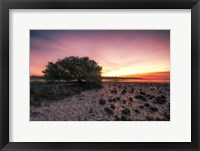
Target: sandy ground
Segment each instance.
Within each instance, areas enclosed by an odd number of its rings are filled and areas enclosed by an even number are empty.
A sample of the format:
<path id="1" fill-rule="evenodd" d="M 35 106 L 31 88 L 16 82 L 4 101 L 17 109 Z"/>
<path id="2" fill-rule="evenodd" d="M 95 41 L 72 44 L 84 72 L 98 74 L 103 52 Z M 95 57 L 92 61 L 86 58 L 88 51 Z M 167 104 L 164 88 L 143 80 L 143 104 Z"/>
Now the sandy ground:
<path id="1" fill-rule="evenodd" d="M 82 93 L 66 98 L 62 100 L 50 103 L 44 102 L 40 107 L 30 106 L 30 120 L 33 121 L 170 121 L 170 87 L 169 83 L 103 83 L 103 88 L 83 91 Z"/>

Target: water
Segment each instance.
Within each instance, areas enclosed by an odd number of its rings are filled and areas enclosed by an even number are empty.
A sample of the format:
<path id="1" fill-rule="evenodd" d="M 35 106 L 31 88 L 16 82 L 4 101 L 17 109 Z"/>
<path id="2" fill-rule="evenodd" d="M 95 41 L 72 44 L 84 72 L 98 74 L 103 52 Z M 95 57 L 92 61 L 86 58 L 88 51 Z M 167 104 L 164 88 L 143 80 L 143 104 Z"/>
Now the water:
<path id="1" fill-rule="evenodd" d="M 165 79 L 161 80 L 155 80 L 141 79 L 102 79 L 102 82 L 143 82 L 158 83 L 170 83 L 170 80 L 166 79 L 168 80 Z"/>
<path id="2" fill-rule="evenodd" d="M 102 79 L 102 82 L 142 82 L 157 83 L 170 83 L 170 80 L 165 79 L 161 80 L 155 80 L 141 79 Z M 31 82 L 47 82 L 43 79 L 30 79 Z"/>

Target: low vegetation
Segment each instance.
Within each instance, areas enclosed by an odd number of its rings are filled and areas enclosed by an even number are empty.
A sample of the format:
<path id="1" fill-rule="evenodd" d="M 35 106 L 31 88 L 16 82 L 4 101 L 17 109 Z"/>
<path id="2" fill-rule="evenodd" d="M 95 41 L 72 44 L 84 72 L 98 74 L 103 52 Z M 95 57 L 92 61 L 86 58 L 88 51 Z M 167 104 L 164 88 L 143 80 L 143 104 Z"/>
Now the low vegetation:
<path id="1" fill-rule="evenodd" d="M 81 92 L 86 90 L 100 88 L 100 85 L 96 85 L 91 83 L 77 83 L 59 82 L 50 82 L 46 83 L 42 82 L 31 82 L 30 87 L 30 104 L 34 106 L 40 106 L 41 104 L 41 102 L 48 102 L 57 101 L 63 99 L 67 97 L 81 93 Z"/>

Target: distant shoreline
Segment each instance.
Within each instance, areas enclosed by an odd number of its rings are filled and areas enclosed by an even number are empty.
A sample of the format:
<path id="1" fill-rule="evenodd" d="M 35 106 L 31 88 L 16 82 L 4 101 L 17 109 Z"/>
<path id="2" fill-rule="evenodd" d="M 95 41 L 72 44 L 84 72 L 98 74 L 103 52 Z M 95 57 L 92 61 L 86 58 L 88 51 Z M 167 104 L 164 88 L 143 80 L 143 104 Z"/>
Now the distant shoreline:
<path id="1" fill-rule="evenodd" d="M 170 83 L 170 80 L 153 80 L 139 79 L 106 79 L 108 80 L 103 79 L 102 82 L 105 83 L 109 83 L 107 82 L 114 83 Z"/>
<path id="2" fill-rule="evenodd" d="M 135 82 L 150 83 L 170 83 L 170 79 L 146 79 L 142 78 L 130 77 L 102 77 L 102 81 L 103 83 L 112 82 L 110 83 L 115 82 Z M 43 76 L 30 76 L 30 80 L 34 81 L 38 81 L 36 80 L 40 81 L 43 80 L 41 81 L 45 80 Z M 74 81 L 68 81 L 71 82 L 76 82 Z M 62 81 L 60 82 L 64 82 L 66 81 Z"/>
<path id="3" fill-rule="evenodd" d="M 129 77 L 102 77 L 102 79 L 143 79 L 143 78 Z"/>

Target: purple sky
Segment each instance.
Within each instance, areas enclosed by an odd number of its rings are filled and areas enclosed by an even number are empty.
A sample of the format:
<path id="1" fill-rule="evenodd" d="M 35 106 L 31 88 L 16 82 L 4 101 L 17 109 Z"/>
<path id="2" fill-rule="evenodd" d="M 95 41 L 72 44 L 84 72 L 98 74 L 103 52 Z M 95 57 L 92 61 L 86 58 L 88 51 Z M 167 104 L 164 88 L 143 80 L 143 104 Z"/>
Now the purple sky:
<path id="1" fill-rule="evenodd" d="M 44 70 L 47 63 L 50 62 L 54 62 L 67 56 L 81 56 L 79 57 L 87 56 L 92 59 L 96 61 L 99 65 L 103 67 L 103 76 L 121 76 L 139 74 L 155 72 L 169 72 L 170 68 L 170 30 L 31 30 L 30 33 L 30 68 L 31 75 L 42 75 L 42 70 Z"/>

